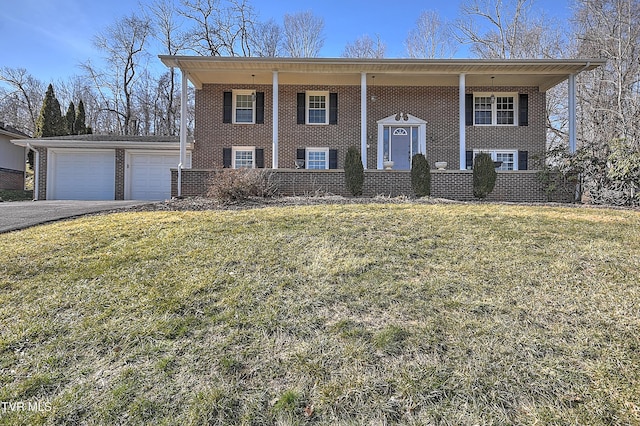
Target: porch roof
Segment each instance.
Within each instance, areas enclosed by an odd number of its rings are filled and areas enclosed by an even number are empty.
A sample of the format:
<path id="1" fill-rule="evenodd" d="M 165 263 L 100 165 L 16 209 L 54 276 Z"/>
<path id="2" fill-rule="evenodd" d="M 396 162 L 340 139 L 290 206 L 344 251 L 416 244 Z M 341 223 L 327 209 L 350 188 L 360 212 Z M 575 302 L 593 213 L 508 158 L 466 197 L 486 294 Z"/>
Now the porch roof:
<path id="1" fill-rule="evenodd" d="M 269 58 L 178 56 L 161 55 L 160 59 L 167 67 L 177 67 L 187 74 L 189 80 L 198 88 L 207 83 L 272 84 L 272 71 L 278 71 L 279 84 L 360 85 L 361 73 L 367 73 L 369 85 L 396 86 L 459 86 L 459 74 L 465 74 L 467 86 L 491 86 L 491 77 L 495 76 L 495 86 L 518 86 L 537 87 L 544 92 L 565 80 L 571 75 L 597 68 L 605 63 L 604 59 L 504 60 L 470 59 L 373 59 L 339 58 Z"/>

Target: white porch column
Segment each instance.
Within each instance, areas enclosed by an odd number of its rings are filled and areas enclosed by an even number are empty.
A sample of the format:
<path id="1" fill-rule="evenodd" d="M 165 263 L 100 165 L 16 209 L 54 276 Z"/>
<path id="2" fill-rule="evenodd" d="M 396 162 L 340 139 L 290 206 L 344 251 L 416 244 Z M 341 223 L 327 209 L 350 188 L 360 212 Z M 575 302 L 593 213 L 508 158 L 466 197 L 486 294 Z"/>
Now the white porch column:
<path id="1" fill-rule="evenodd" d="M 272 86 L 273 96 L 272 100 L 273 104 L 273 114 L 272 147 L 272 168 L 276 170 L 279 166 L 278 151 L 278 112 L 279 92 L 279 88 L 278 71 L 274 70 L 273 73 L 273 79 Z"/>
<path id="2" fill-rule="evenodd" d="M 568 81 L 568 121 L 569 143 L 569 153 L 574 154 L 576 151 L 576 99 L 575 74 L 570 74 Z"/>
<path id="3" fill-rule="evenodd" d="M 364 169 L 367 169 L 367 83 L 366 81 L 367 75 L 364 71 L 361 74 L 361 158 Z"/>
<path id="4" fill-rule="evenodd" d="M 466 85 L 465 74 L 463 73 L 459 75 L 459 163 L 460 161 L 459 168 L 461 170 L 466 170 L 466 148 L 465 144 L 466 136 L 466 126 L 465 117 L 466 113 L 465 104 L 465 89 Z"/>
<path id="5" fill-rule="evenodd" d="M 187 129 L 187 99 L 188 89 L 187 74 L 181 69 L 182 82 L 181 83 L 181 105 L 180 128 L 180 149 L 178 169 L 178 174 L 177 193 L 178 197 L 182 196 L 182 169 L 186 164 L 186 151 Z"/>

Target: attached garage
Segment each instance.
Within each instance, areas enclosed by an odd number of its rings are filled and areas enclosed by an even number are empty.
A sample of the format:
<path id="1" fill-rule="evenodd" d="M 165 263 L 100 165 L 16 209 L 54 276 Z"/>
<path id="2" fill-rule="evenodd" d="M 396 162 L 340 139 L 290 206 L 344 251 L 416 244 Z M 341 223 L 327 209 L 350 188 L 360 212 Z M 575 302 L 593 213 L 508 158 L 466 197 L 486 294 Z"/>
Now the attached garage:
<path id="1" fill-rule="evenodd" d="M 180 147 L 179 138 L 174 136 L 78 135 L 24 140 L 11 140 L 13 144 L 35 150 L 36 199 L 65 200 L 163 200 L 171 197 L 171 169 L 178 168 Z M 187 160 L 184 168 L 191 168 L 191 151 L 194 143 L 190 140 L 186 145 Z"/>
<path id="2" fill-rule="evenodd" d="M 83 149 L 50 149 L 48 154 L 47 199 L 54 200 L 113 200 L 115 196 L 115 149 L 97 149 L 93 150 Z"/>

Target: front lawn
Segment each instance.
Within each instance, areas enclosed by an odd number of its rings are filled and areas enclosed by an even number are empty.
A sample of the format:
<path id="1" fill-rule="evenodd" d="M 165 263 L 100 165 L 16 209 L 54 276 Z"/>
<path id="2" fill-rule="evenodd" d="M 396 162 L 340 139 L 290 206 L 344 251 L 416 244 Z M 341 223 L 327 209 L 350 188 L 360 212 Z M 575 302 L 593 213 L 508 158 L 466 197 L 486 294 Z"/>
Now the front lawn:
<path id="1" fill-rule="evenodd" d="M 0 424 L 326 424 L 484 424 L 640 424 L 640 212 L 599 209 L 478 205 L 365 204 L 267 208 L 239 211 L 169 212 L 131 212 L 81 218 L 1 235 L 0 251 Z"/>

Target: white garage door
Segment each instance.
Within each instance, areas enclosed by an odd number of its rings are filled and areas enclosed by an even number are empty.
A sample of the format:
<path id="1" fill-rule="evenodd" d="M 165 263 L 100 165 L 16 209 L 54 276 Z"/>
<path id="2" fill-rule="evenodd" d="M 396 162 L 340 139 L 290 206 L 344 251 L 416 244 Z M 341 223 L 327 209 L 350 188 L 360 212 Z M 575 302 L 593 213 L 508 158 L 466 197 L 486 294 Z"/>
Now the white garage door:
<path id="1" fill-rule="evenodd" d="M 115 196 L 115 150 L 100 150 L 50 149 L 48 155 L 47 198 L 61 200 L 113 200 Z"/>
<path id="2" fill-rule="evenodd" d="M 146 152 L 144 153 L 130 153 L 128 157 L 129 175 L 128 173 L 130 190 L 127 198 L 135 200 L 164 200 L 171 198 L 171 181 L 170 168 L 177 168 L 179 161 L 179 152 Z"/>

